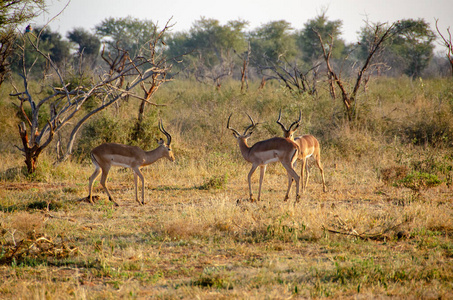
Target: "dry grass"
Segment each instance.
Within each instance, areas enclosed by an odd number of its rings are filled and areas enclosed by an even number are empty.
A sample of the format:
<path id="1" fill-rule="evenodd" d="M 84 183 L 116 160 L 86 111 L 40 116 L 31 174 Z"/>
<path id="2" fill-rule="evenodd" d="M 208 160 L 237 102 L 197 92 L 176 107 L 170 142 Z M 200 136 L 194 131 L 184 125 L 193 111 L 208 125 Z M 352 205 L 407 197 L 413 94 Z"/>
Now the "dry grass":
<path id="1" fill-rule="evenodd" d="M 176 162 L 160 161 L 143 169 L 146 180 L 145 207 L 136 204 L 132 171 L 120 169 L 112 170 L 108 184 L 120 207 L 113 207 L 97 183 L 94 190 L 99 197 L 94 206 L 82 200 L 87 196 L 88 177 L 94 169 L 86 161 L 68 162 L 53 167 L 51 156 L 42 156 L 39 173 L 33 178 L 26 178 L 19 169 L 23 159 L 16 153 L 7 153 L 0 158 L 0 299 L 92 299 L 143 298 L 188 299 L 273 298 L 395 298 L 446 299 L 453 297 L 453 191 L 447 183 L 451 172 L 437 173 L 444 183 L 414 195 L 412 190 L 391 184 L 406 168 L 424 171 L 449 166 L 448 155 L 451 148 L 422 148 L 393 141 L 383 143 L 382 136 L 363 130 L 347 130 L 339 124 L 324 135 L 328 142 L 323 143 L 323 160 L 328 190 L 327 194 L 322 192 L 319 170 L 313 164 L 308 189 L 299 203 L 294 204 L 294 188 L 289 202 L 283 202 L 286 186 L 286 171 L 278 165 L 268 167 L 263 188 L 262 202 L 249 203 L 246 175 L 250 166 L 243 162 L 234 140 L 217 121 L 228 115 L 226 108 L 212 103 L 202 109 L 212 111 L 214 117 L 203 121 L 203 113 L 185 113 L 181 102 L 174 108 L 181 113 L 179 121 L 165 127 L 174 134 Z M 260 117 L 269 122 L 250 141 L 255 141 L 269 134 L 272 118 Z M 21 247 L 21 256 L 8 251 L 22 242 L 36 250 L 27 252 Z M 207 142 L 218 131 L 223 138 L 213 146 Z M 36 246 L 42 236 L 49 241 L 42 249 Z M 254 174 L 253 187 L 256 194 L 258 187 L 258 174 Z M 235 121 L 242 125 L 246 119 L 238 116 Z M 7 252 L 10 260 L 1 260 Z"/>
<path id="2" fill-rule="evenodd" d="M 146 206 L 140 207 L 134 200 L 132 173 L 119 170 L 113 173 L 109 184 L 121 207 L 114 208 L 99 189 L 100 200 L 93 206 L 79 200 L 86 196 L 86 182 L 83 177 L 68 184 L 36 183 L 25 189 L 11 183 L 2 183 L 0 190 L 3 210 L 0 214 L 4 246 L 14 237 L 17 241 L 32 229 L 44 234 L 51 240 L 61 235 L 78 250 L 65 258 L 47 257 L 31 257 L 0 266 L 1 277 L 0 292 L 3 298 L 87 298 L 141 298 L 152 297 L 175 298 L 221 298 L 354 297 L 404 297 L 411 295 L 416 298 L 449 297 L 453 280 L 453 226 L 451 192 L 444 186 L 432 190 L 421 199 L 413 199 L 410 192 L 382 184 L 374 172 L 366 172 L 366 166 L 348 164 L 335 167 L 325 160 L 329 192 L 324 194 L 315 168 L 307 192 L 299 203 L 283 202 L 286 178 L 282 167 L 272 167 L 265 180 L 263 202 L 253 203 L 247 202 L 246 165 L 240 165 L 240 176 L 230 176 L 225 186 L 219 189 L 204 190 L 197 188 L 205 181 L 205 177 L 178 165 L 162 162 L 144 169 L 147 177 Z M 30 209 L 28 204 L 39 199 L 62 202 L 58 210 Z M 91 167 L 83 167 L 84 178 L 89 176 Z M 8 207 L 12 197 L 16 209 L 8 212 Z"/>

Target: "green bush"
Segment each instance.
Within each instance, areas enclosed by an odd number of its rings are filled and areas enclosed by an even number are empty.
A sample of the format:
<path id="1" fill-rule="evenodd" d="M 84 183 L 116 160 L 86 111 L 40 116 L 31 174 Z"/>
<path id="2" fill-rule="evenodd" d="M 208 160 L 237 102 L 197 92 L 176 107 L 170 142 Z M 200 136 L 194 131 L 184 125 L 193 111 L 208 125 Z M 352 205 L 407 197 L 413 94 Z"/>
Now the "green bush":
<path id="1" fill-rule="evenodd" d="M 112 142 L 128 144 L 130 129 L 128 122 L 121 118 L 112 117 L 107 111 L 98 115 L 91 121 L 86 124 L 83 128 L 74 151 L 74 156 L 79 159 L 84 156 L 88 156 L 88 154 L 92 149 L 100 144 Z"/>
<path id="2" fill-rule="evenodd" d="M 414 171 L 410 173 L 406 176 L 400 180 L 396 181 L 396 185 L 405 187 L 410 189 L 417 193 L 423 190 L 431 188 L 440 185 L 442 182 L 436 175 Z"/>

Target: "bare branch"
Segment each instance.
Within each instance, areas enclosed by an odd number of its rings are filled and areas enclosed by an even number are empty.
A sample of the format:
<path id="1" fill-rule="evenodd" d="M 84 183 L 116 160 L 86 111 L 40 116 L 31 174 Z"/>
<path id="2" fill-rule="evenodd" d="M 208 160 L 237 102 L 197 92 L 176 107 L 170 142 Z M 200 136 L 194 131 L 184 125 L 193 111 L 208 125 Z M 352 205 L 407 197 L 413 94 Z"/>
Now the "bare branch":
<path id="1" fill-rule="evenodd" d="M 435 22 L 436 24 L 436 29 L 439 35 L 442 39 L 444 43 L 444 45 L 447 49 L 447 55 L 446 53 L 447 58 L 449 61 L 451 69 L 451 74 L 453 77 L 453 49 L 452 36 L 450 31 L 450 27 L 447 28 L 448 38 L 447 38 L 441 33 L 439 28 L 438 27 L 438 20 L 437 18 Z"/>

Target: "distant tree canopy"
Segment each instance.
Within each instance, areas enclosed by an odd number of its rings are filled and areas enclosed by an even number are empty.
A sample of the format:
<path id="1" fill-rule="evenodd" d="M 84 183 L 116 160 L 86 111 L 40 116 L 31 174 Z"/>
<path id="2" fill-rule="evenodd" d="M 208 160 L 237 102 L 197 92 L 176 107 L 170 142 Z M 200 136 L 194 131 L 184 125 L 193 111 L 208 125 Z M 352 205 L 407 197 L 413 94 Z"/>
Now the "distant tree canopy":
<path id="1" fill-rule="evenodd" d="M 55 63 L 60 64 L 65 60 L 69 60 L 70 54 L 70 45 L 68 41 L 63 40 L 60 34 L 56 32 L 51 32 L 50 28 L 38 28 L 34 29 L 35 36 L 39 37 L 41 44 L 45 44 L 49 52 L 51 58 Z"/>
<path id="2" fill-rule="evenodd" d="M 218 20 L 202 18 L 195 22 L 188 32 L 173 34 L 167 42 L 168 47 L 167 51 L 168 57 L 179 57 L 186 54 L 184 61 L 187 62 L 186 67 L 193 72 L 199 72 L 203 69 L 211 69 L 217 66 L 221 69 L 219 72 L 226 71 L 236 58 L 236 53 L 242 53 L 247 47 L 247 43 L 246 34 L 244 30 L 248 23 L 240 20 L 234 21 L 230 21 L 225 25 L 221 25 Z"/>
<path id="3" fill-rule="evenodd" d="M 252 70 L 257 70 L 265 66 L 284 63 L 295 64 L 309 70 L 314 64 L 319 64 L 322 53 L 319 34 L 324 42 L 332 46 L 331 61 L 340 63 L 349 57 L 358 62 L 367 58 L 368 48 L 376 33 L 370 31 L 371 26 L 362 27 L 358 37 L 359 44 L 347 44 L 341 37 L 342 20 L 328 20 L 325 11 L 314 18 L 307 21 L 302 29 L 295 29 L 287 22 L 283 20 L 270 22 L 252 30 L 247 31 L 248 22 L 241 20 L 230 21 L 223 25 L 216 19 L 202 18 L 194 22 L 191 28 L 184 32 L 170 32 L 157 50 L 164 51 L 167 57 L 176 57 L 174 71 L 183 71 L 188 76 L 194 75 L 198 78 L 209 78 L 216 81 L 225 76 L 238 76 L 243 65 L 244 53 L 249 53 L 250 60 L 247 66 Z M 71 47 L 90 61 L 90 65 L 102 63 L 102 60 L 96 61 L 104 42 L 106 53 L 119 48 L 134 55 L 149 51 L 149 43 L 159 26 L 150 20 L 141 20 L 131 17 L 124 18 L 108 18 L 100 22 L 93 33 L 81 28 L 75 28 L 66 34 L 68 41 L 62 40 L 61 36 L 46 27 L 39 36 L 45 49 L 56 63 L 70 61 Z M 420 77 L 433 55 L 434 42 L 435 36 L 426 21 L 409 19 L 400 21 L 395 28 L 394 38 L 387 42 L 380 55 L 374 56 L 375 62 L 392 67 L 383 70 L 380 74 L 397 75 L 405 74 L 411 77 Z M 38 36 L 39 30 L 33 29 L 33 35 Z M 344 66 L 352 66 L 352 62 Z M 382 31 L 387 28 L 382 26 Z"/>
<path id="4" fill-rule="evenodd" d="M 131 56 L 137 55 L 141 52 L 146 50 L 146 48 L 142 48 L 149 42 L 157 26 L 150 20 L 141 20 L 131 17 L 127 17 L 125 18 L 108 18 L 104 20 L 98 25 L 95 28 L 96 34 L 108 47 L 107 51 L 112 51 L 118 47 L 129 52 Z"/>
<path id="5" fill-rule="evenodd" d="M 435 35 L 433 31 L 429 29 L 429 24 L 422 20 L 415 20 L 410 19 L 402 20 L 395 24 L 393 38 L 387 42 L 383 55 L 380 56 L 381 61 L 394 70 L 399 70 L 410 77 L 417 77 L 421 76 L 422 72 L 428 65 L 433 55 Z M 370 26 L 362 28 L 360 35 L 360 45 L 358 57 L 363 59 L 366 54 L 374 36 L 374 33 L 370 31 Z M 385 25 L 381 30 L 386 30 Z"/>
<path id="6" fill-rule="evenodd" d="M 435 39 L 435 33 L 429 28 L 429 24 L 422 20 L 414 20 L 411 19 L 407 20 L 403 20 L 397 24 L 395 29 L 398 33 L 390 49 L 399 56 L 404 62 L 404 73 L 410 77 L 419 77 L 428 64 L 433 55 L 433 51 L 434 47 L 433 42 Z"/>
<path id="7" fill-rule="evenodd" d="M 71 31 L 67 33 L 67 38 L 72 42 L 78 44 L 78 53 L 82 54 L 89 56 L 97 56 L 99 53 L 101 44 L 100 40 L 97 36 L 82 28 L 76 28 Z"/>
<path id="8" fill-rule="evenodd" d="M 78 45 L 76 55 L 83 58 L 82 62 L 84 67 L 90 68 L 95 66 L 96 60 L 99 56 L 101 44 L 100 38 L 86 30 L 82 28 L 76 28 L 66 34 L 69 41 Z"/>
<path id="9" fill-rule="evenodd" d="M 71 59 L 70 50 L 70 42 L 63 40 L 60 34 L 56 32 L 52 32 L 50 28 L 47 27 L 43 28 L 39 27 L 31 30 L 30 32 L 26 32 L 22 38 L 18 39 L 18 49 L 16 50 L 15 63 L 11 66 L 15 72 L 22 74 L 23 67 L 29 68 L 30 66 L 35 65 L 31 75 L 42 76 L 48 66 L 46 60 L 39 54 L 32 50 L 33 48 L 30 42 L 35 43 L 38 41 L 42 52 L 50 56 L 51 60 L 58 65 L 66 63 L 70 63 Z"/>
<path id="10" fill-rule="evenodd" d="M 253 31 L 249 35 L 252 52 L 255 62 L 261 65 L 265 65 L 269 62 L 276 62 L 280 57 L 284 57 L 288 61 L 295 59 L 298 51 L 295 41 L 295 37 L 292 31 L 293 29 L 288 21 L 281 20 L 279 21 L 275 21 L 265 24 Z"/>
<path id="11" fill-rule="evenodd" d="M 218 61 L 231 58 L 234 51 L 243 51 L 246 46 L 246 41 L 244 29 L 247 24 L 245 21 L 231 21 L 224 25 L 220 25 L 219 20 L 201 18 L 201 20 L 195 22 L 189 32 L 187 43 L 188 48 L 192 50 L 197 50 L 201 52 L 206 56 L 207 55 L 214 54 Z"/>
<path id="12" fill-rule="evenodd" d="M 332 58 L 336 59 L 340 58 L 343 53 L 345 46 L 344 41 L 340 38 L 341 32 L 342 21 L 338 20 L 334 21 L 328 21 L 325 11 L 322 14 L 304 24 L 304 28 L 297 34 L 297 46 L 301 49 L 304 62 L 311 62 L 319 59 L 322 54 L 322 48 L 320 44 L 320 41 L 316 33 L 317 31 L 321 36 L 324 41 L 329 41 L 332 37 L 334 41 L 333 45 Z"/>

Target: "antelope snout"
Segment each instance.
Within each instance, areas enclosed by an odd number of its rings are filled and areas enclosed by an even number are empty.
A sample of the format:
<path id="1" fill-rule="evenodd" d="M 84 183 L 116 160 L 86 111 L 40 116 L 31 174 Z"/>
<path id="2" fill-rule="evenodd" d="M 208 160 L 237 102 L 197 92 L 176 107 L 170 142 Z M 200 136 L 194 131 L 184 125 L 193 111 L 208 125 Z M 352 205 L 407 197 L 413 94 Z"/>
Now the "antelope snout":
<path id="1" fill-rule="evenodd" d="M 172 152 L 169 152 L 168 159 L 172 162 L 176 161 L 175 160 L 175 158 Z"/>

